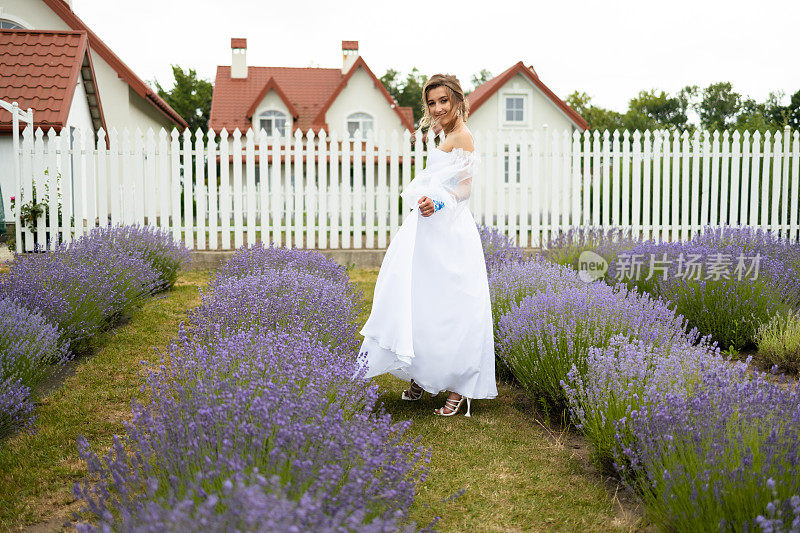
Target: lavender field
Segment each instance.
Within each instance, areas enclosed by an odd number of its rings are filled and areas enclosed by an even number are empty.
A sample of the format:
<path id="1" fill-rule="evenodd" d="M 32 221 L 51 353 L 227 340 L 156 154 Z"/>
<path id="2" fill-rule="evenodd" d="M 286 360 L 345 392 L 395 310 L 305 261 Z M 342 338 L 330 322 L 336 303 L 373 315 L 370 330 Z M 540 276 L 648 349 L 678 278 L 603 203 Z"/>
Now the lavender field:
<path id="1" fill-rule="evenodd" d="M 481 226 L 493 307 L 500 398 L 478 403 L 472 419 L 436 420 L 431 411 L 443 398 L 431 398 L 411 407 L 396 399 L 403 384 L 386 375 L 368 382 L 361 378 L 358 330 L 368 314 L 376 273 L 349 271 L 317 251 L 260 246 L 243 248 L 211 274 L 184 276 L 191 254 L 164 234 L 137 227 L 101 229 L 63 249 L 18 257 L 0 277 L 0 416 L 4 434 L 0 450 L 0 525 L 15 529 L 46 520 L 56 530 L 68 522 L 77 530 L 180 531 L 202 527 L 211 531 L 296 531 L 537 530 L 800 531 L 800 394 L 796 374 L 800 357 L 800 257 L 796 246 L 753 228 L 709 228 L 687 243 L 636 242 L 617 231 L 588 228 L 563 234 L 545 253 L 529 257 L 495 230 Z M 721 258 L 761 257 L 756 276 L 720 275 Z M 609 263 L 603 274 L 588 280 L 580 261 L 589 250 Z M 703 265 L 716 264 L 716 274 L 693 280 L 682 271 L 683 256 Z M 631 258 L 650 255 L 662 262 L 643 262 L 639 278 L 626 277 Z M 107 346 L 126 342 L 125 353 L 109 358 Z M 68 367 L 73 374 L 55 382 L 52 377 Z"/>

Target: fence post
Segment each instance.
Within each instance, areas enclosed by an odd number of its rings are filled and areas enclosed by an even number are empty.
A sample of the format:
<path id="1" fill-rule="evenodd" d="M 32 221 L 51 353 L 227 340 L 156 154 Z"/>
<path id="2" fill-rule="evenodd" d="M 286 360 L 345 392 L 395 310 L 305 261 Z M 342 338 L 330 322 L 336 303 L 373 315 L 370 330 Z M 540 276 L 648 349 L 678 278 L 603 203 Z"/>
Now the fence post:
<path id="1" fill-rule="evenodd" d="M 781 203 L 782 205 L 780 223 L 782 230 L 778 235 L 789 236 L 789 227 L 788 223 L 790 196 L 789 195 L 789 174 L 791 150 L 790 141 L 790 126 L 787 124 L 784 129 L 783 144 L 783 152 L 782 156 L 783 160 L 782 171 L 782 186 Z"/>

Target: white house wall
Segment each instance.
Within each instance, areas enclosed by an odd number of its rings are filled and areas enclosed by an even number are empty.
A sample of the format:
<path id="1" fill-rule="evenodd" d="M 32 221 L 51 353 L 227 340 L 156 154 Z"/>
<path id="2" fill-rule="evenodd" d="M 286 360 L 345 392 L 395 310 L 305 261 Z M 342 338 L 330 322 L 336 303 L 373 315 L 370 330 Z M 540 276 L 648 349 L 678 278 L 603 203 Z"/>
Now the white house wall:
<path id="1" fill-rule="evenodd" d="M 395 129 L 401 136 L 405 128 L 399 117 L 375 85 L 373 80 L 362 68 L 358 68 L 326 113 L 325 119 L 330 130 L 335 130 L 340 138 L 347 133 L 347 118 L 351 113 L 362 112 L 370 114 L 373 118 L 373 128 L 376 133 L 384 129 L 389 136 Z"/>
<path id="2" fill-rule="evenodd" d="M 82 131 L 93 132 L 93 126 L 85 89 L 83 77 L 79 74 L 68 117 L 67 124 Z"/>
<path id="3" fill-rule="evenodd" d="M 467 123 L 472 131 L 520 131 L 525 130 L 529 132 L 539 129 L 546 125 L 551 132 L 554 128 L 558 131 L 566 130 L 572 132 L 576 127 L 563 111 L 559 108 L 537 87 L 526 77 L 522 74 L 517 74 L 485 101 L 474 113 L 469 115 Z M 505 124 L 505 95 L 520 94 L 525 95 L 525 122 L 521 124 Z"/>

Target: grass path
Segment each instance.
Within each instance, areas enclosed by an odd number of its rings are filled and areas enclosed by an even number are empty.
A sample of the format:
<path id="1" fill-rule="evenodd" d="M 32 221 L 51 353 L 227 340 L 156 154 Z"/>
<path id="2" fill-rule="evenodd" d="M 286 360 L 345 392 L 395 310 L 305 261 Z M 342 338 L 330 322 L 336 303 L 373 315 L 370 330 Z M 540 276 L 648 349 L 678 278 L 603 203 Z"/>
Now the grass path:
<path id="1" fill-rule="evenodd" d="M 112 435 L 124 433 L 122 421 L 130 418 L 131 399 L 141 399 L 141 361 L 155 362 L 159 359 L 155 349 L 163 349 L 177 332 L 179 323 L 186 318 L 186 311 L 200 304 L 198 287 L 207 284 L 208 272 L 191 271 L 181 275 L 172 291 L 149 300 L 128 322 L 100 335 L 95 352 L 76 361 L 66 379 L 43 398 L 37 410 L 36 434 L 20 433 L 0 444 L 0 531 L 19 531 L 36 524 L 35 530 L 56 530 L 84 505 L 75 501 L 71 491 L 73 483 L 85 477 L 86 469 L 77 452 L 76 437 L 83 434 L 96 450 L 110 447 Z"/>
<path id="2" fill-rule="evenodd" d="M 436 527 L 442 531 L 632 531 L 641 529 L 637 503 L 630 493 L 619 488 L 615 481 L 601 478 L 590 463 L 587 442 L 577 434 L 552 427 L 538 417 L 520 390 L 509 385 L 500 385 L 498 399 L 472 402 L 473 417 L 440 418 L 432 411 L 444 403 L 445 393 L 433 398 L 427 392 L 421 402 L 403 402 L 398 397 L 407 384 L 389 375 L 376 378 L 384 393 L 382 399 L 388 411 L 398 420 L 412 419 L 411 433 L 432 449 L 429 477 L 419 489 L 411 517 L 421 525 L 426 525 L 438 516 L 442 517 Z M 358 282 L 370 303 L 378 270 L 354 270 L 350 277 Z M 444 499 L 463 490 L 463 494 L 448 502 Z M 370 313 L 368 308 L 361 316 L 364 321 Z"/>

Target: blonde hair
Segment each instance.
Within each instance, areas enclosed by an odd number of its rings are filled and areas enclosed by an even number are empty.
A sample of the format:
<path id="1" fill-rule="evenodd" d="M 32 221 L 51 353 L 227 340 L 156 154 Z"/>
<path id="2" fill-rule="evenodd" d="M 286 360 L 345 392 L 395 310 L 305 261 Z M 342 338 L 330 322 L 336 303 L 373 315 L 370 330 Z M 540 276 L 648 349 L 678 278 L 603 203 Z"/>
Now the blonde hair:
<path id="1" fill-rule="evenodd" d="M 419 123 L 420 128 L 429 128 L 433 125 L 435 121 L 431 115 L 427 103 L 429 90 L 439 87 L 444 87 L 450 99 L 451 103 L 456 109 L 456 117 L 460 113 L 462 120 L 466 122 L 469 111 L 469 106 L 466 100 L 459 81 L 454 75 L 444 74 L 434 74 L 426 83 L 423 89 L 423 115 Z"/>

